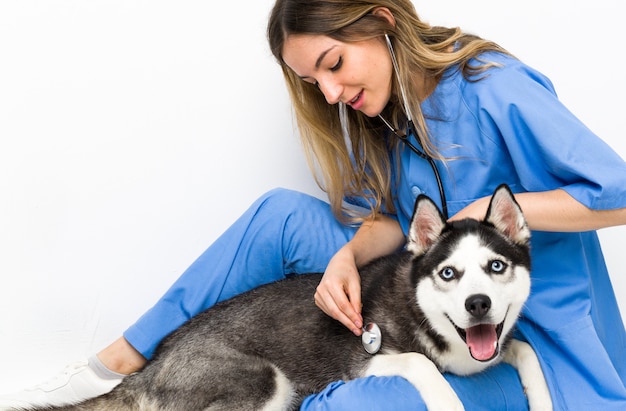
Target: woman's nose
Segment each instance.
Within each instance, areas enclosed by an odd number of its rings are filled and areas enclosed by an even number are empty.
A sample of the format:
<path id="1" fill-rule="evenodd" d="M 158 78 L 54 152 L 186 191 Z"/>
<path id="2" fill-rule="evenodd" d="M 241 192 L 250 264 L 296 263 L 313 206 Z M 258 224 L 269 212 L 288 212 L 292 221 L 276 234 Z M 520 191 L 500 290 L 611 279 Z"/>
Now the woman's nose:
<path id="1" fill-rule="evenodd" d="M 322 81 L 318 81 L 318 86 L 324 95 L 328 103 L 332 105 L 339 102 L 343 92 L 343 87 L 337 82 L 329 80 Z"/>

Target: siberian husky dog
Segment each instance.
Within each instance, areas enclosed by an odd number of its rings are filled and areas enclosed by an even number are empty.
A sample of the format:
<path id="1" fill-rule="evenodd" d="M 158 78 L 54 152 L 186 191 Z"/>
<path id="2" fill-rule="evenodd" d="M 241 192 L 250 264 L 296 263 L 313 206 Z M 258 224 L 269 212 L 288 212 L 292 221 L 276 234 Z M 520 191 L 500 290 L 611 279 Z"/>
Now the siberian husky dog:
<path id="1" fill-rule="evenodd" d="M 521 210 L 507 186 L 503 185 L 495 191 L 484 221 L 470 219 L 447 223 L 434 203 L 424 195 L 417 199 L 405 249 L 400 252 L 374 261 L 361 269 L 364 322 L 376 324 L 383 335 L 371 335 L 381 345 L 375 354 L 366 351 L 367 343 L 317 308 L 312 298 L 322 274 L 299 275 L 261 287 L 218 304 L 188 321 L 160 344 L 154 357 L 143 370 L 126 378 L 112 392 L 77 405 L 54 409 L 76 410 L 295 410 L 306 395 L 321 391 L 331 382 L 369 376 L 403 376 L 418 389 L 429 410 L 462 410 L 463 406 L 441 372 L 463 375 L 477 373 L 503 360 L 513 365 L 518 371 L 532 410 L 552 409 L 550 395 L 536 355 L 528 344 L 510 338 L 510 333 L 530 292 L 529 231 Z"/>

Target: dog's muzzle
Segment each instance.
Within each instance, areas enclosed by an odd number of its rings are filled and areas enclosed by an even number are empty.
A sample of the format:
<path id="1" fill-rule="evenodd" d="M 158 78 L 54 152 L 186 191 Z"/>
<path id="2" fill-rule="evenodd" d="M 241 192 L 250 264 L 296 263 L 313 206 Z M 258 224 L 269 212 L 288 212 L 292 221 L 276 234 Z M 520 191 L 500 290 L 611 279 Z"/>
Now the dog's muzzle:
<path id="1" fill-rule="evenodd" d="M 487 295 L 481 294 L 477 294 L 471 296 L 466 299 L 465 304 L 466 311 L 479 323 L 473 326 L 464 329 L 459 327 L 450 319 L 450 320 L 455 327 L 459 335 L 467 345 L 471 356 L 477 361 L 486 362 L 495 358 L 499 353 L 499 340 L 503 329 L 504 321 L 498 324 L 493 324 L 489 322 L 489 312 L 491 308 L 491 300 Z"/>

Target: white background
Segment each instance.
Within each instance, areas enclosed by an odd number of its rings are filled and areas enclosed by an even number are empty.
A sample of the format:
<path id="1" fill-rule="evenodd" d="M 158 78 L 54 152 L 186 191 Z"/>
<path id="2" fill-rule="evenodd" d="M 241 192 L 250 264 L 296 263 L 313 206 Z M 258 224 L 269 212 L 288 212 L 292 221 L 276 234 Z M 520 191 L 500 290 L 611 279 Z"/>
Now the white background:
<path id="1" fill-rule="evenodd" d="M 64 1 L 3 0 L 0 4 L 0 392 L 20 389 L 53 375 L 68 363 L 102 349 L 151 306 L 187 266 L 262 193 L 278 185 L 320 195 L 308 173 L 293 126 L 288 99 L 279 69 L 266 46 L 265 23 L 273 0 L 253 0 L 247 2 L 102 0 Z M 562 100 L 594 131 L 626 158 L 624 134 L 623 16 L 619 0 L 579 1 L 528 0 L 524 2 L 415 0 L 422 18 L 434 24 L 455 25 L 496 41 L 552 79 Z M 622 312 L 626 312 L 626 270 L 616 262 L 624 250 L 625 226 L 600 231 Z"/>

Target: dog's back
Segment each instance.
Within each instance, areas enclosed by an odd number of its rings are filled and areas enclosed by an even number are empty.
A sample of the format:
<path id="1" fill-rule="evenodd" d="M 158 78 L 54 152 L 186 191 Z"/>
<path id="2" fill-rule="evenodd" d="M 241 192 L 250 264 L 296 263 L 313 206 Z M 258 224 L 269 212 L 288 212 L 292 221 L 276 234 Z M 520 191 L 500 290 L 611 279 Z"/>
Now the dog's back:
<path id="1" fill-rule="evenodd" d="M 324 314 L 314 303 L 313 296 L 322 274 L 302 274 L 263 286 L 218 304 L 193 318 L 166 338 L 159 346 L 154 357 L 142 371 L 128 377 L 110 393 L 78 405 L 57 409 L 74 410 L 222 410 L 297 409 L 304 396 L 321 391 L 330 381 L 355 379 L 362 374 L 371 355 L 364 351 L 360 340 L 342 325 Z M 399 261 L 409 261 L 407 253 L 404 258 L 398 256 L 381 258 L 362 272 L 364 293 L 369 293 L 369 284 L 374 282 L 376 287 L 389 288 L 384 278 L 387 274 L 392 275 Z"/>
<path id="2" fill-rule="evenodd" d="M 318 273 L 290 278 L 264 286 L 222 303 L 194 318 L 166 339 L 156 354 L 148 380 L 156 392 L 163 392 L 166 387 L 171 387 L 172 374 L 180 390 L 176 395 L 193 387 L 194 395 L 163 399 L 174 404 L 189 404 L 189 409 L 199 409 L 225 401 L 224 409 L 235 409 L 232 404 L 237 404 L 238 409 L 256 409 L 271 397 L 280 396 L 287 402 L 298 403 L 303 395 L 321 390 L 330 381 L 354 376 L 338 374 L 338 370 L 345 369 L 344 358 L 335 351 L 350 344 L 358 344 L 342 326 L 326 316 L 314 305 L 312 297 L 321 277 Z M 315 338 L 321 338 L 323 342 L 315 345 Z M 330 338 L 334 339 L 333 344 L 328 344 Z M 252 401 L 246 406 L 242 405 L 247 401 Z"/>

